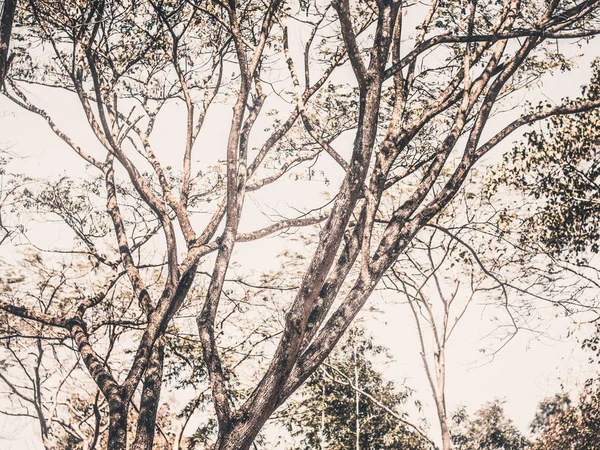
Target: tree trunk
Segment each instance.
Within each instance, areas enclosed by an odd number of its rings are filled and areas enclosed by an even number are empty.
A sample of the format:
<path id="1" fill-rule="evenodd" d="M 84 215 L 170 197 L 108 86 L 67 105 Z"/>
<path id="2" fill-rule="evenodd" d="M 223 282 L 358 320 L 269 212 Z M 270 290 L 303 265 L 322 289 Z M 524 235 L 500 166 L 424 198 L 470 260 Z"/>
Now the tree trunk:
<path id="1" fill-rule="evenodd" d="M 451 445 L 450 432 L 448 426 L 448 422 L 445 398 L 446 364 L 445 363 L 445 344 L 442 344 L 438 349 L 438 356 L 436 360 L 437 384 L 438 382 L 437 396 L 438 396 L 437 400 L 438 416 L 441 429 L 442 445 L 442 450 L 451 450 Z"/>
<path id="2" fill-rule="evenodd" d="M 260 427 L 254 432 L 250 430 L 244 433 L 234 432 L 229 434 L 225 436 L 219 437 L 212 450 L 250 450 L 251 445 L 259 431 Z"/>
<path id="3" fill-rule="evenodd" d="M 156 420 L 160 397 L 163 373 L 164 351 L 164 344 L 163 340 L 159 340 L 153 349 L 150 362 L 145 374 L 135 438 L 131 450 L 152 450 L 156 428 Z"/>
<path id="4" fill-rule="evenodd" d="M 109 408 L 109 427 L 108 444 L 107 449 L 112 450 L 127 450 L 127 427 L 128 403 L 118 396 L 114 396 L 108 400 Z"/>
<path id="5" fill-rule="evenodd" d="M 257 420 L 257 415 L 251 411 L 247 411 L 245 415 L 246 419 L 242 421 L 238 418 L 232 418 L 230 427 L 224 427 L 219 432 L 218 438 L 212 450 L 250 450 L 255 439 L 272 413 L 272 410 L 268 415 L 264 415 Z"/>
<path id="6" fill-rule="evenodd" d="M 440 420 L 441 431 L 442 443 L 442 449 L 445 450 L 451 450 L 451 437 L 447 421 L 447 417 L 444 415 L 444 416 L 439 418 Z"/>

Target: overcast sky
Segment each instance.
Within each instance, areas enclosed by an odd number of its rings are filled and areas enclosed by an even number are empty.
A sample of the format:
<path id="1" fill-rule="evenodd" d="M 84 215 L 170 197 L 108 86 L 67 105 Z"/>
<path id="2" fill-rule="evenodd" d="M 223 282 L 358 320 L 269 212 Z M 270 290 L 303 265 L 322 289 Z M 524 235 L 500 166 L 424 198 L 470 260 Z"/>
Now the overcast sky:
<path id="1" fill-rule="evenodd" d="M 466 405 L 470 411 L 495 398 L 504 399 L 507 414 L 525 432 L 533 416 L 537 402 L 561 389 L 574 390 L 591 372 L 586 362 L 587 355 L 581 351 L 577 337 L 584 337 L 588 329 L 565 319 L 555 319 L 547 337 L 539 337 L 522 331 L 491 361 L 483 362 L 480 349 L 490 345 L 484 338 L 493 326 L 482 308 L 475 304 L 463 321 L 463 326 L 449 345 L 447 397 L 450 412 L 460 405 Z M 15 107 L 4 98 L 0 96 L 0 139 L 19 158 L 12 167 L 16 172 L 25 171 L 35 176 L 56 178 L 64 174 L 83 174 L 84 165 L 47 127 L 42 120 Z M 437 430 L 433 405 L 421 365 L 414 326 L 406 305 L 394 304 L 394 299 L 378 290 L 370 300 L 369 305 L 375 305 L 383 311 L 376 313 L 364 312 L 361 317 L 378 342 L 390 349 L 394 359 L 385 366 L 385 375 L 418 390 L 417 396 L 426 406 L 424 413 L 430 422 L 433 430 Z M 48 89 L 35 88 L 30 91 L 36 103 L 50 111 L 78 142 L 84 143 L 88 149 L 99 148 L 84 121 L 76 99 Z M 584 48 L 571 47 L 571 53 L 585 53 L 579 61 L 579 67 L 568 73 L 560 73 L 543 79 L 543 86 L 528 94 L 528 99 L 533 102 L 547 98 L 557 102 L 565 96 L 579 94 L 580 88 L 589 78 L 589 64 L 595 56 L 600 56 L 596 42 Z M 301 193 L 307 197 L 307 204 L 322 195 L 320 183 L 283 181 L 262 194 L 253 196 L 247 205 L 245 226 L 251 228 L 263 219 L 265 196 L 272 196 L 267 203 L 277 206 L 280 212 L 288 209 L 287 198 Z M 0 447 L 8 449 L 26 449 L 41 448 L 36 427 L 0 418 Z M 206 127 L 210 132 L 203 137 L 208 147 L 223 149 L 226 135 L 217 131 L 227 124 L 230 114 L 229 107 L 216 106 L 221 115 L 211 115 Z M 259 248 L 263 257 L 274 256 L 279 249 L 277 240 L 268 240 L 259 244 L 241 244 L 236 254 L 239 261 L 256 264 L 256 253 Z M 162 122 L 157 138 L 169 150 L 182 134 L 180 120 Z M 38 238 L 57 242 L 68 237 L 49 232 L 48 226 L 39 226 Z M 218 153 L 202 154 L 204 164 L 216 163 L 221 157 Z M 167 150 L 161 156 L 165 161 L 172 157 Z M 500 152 L 496 152 L 488 163 L 498 160 Z M 175 109 L 167 114 L 176 118 L 179 112 Z M 576 331 L 572 337 L 566 339 L 567 331 Z M 510 139 L 503 145 L 506 150 L 514 139 Z"/>

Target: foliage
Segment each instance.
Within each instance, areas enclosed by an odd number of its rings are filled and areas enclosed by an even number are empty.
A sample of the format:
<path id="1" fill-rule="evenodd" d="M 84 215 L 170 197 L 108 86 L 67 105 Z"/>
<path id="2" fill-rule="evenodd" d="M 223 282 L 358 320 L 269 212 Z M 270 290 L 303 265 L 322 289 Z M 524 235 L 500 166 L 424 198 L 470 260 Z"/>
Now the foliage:
<path id="1" fill-rule="evenodd" d="M 457 411 L 453 417 L 454 425 L 452 433 L 452 441 L 456 450 L 523 450 L 528 448 L 528 441 L 515 426 L 510 419 L 506 418 L 502 405 L 498 399 L 477 410 L 474 418 L 470 418 L 464 409 Z"/>
<path id="2" fill-rule="evenodd" d="M 536 424 L 535 429 L 538 435 L 532 446 L 532 450 L 596 450 L 600 449 L 598 438 L 600 434 L 600 385 L 595 382 L 587 385 L 575 405 L 568 407 L 561 406 L 551 411 L 547 411 L 542 424 Z M 548 405 L 547 399 L 542 405 Z"/>
<path id="3" fill-rule="evenodd" d="M 553 417 L 563 413 L 571 407 L 571 401 L 569 395 L 566 393 L 559 393 L 551 397 L 547 398 L 540 402 L 534 419 L 531 424 L 531 430 L 534 434 L 548 427 L 549 426 L 549 422 Z"/>
<path id="4" fill-rule="evenodd" d="M 587 381 L 576 403 L 572 405 L 567 396 L 563 395 L 558 395 L 541 403 L 536 418 L 532 424 L 532 430 L 538 434 L 533 446 L 533 450 L 596 450 L 600 449 L 600 403 L 600 378 L 592 378 Z M 600 355 L 599 347 L 600 341 L 600 325 L 596 324 L 596 334 L 583 342 L 583 347 L 592 352 L 590 363 L 598 364 Z"/>
<path id="5" fill-rule="evenodd" d="M 504 162 L 493 183 L 505 184 L 525 194 L 531 200 L 524 217 L 512 217 L 523 231 L 523 243 L 541 243 L 547 251 L 554 255 L 562 254 L 574 258 L 582 264 L 587 260 L 586 252 L 600 253 L 600 190 L 597 183 L 600 172 L 600 114 L 596 109 L 569 116 L 560 115 L 549 118 L 545 123 L 525 134 L 525 139 L 504 157 Z M 577 100 L 597 100 L 600 96 L 600 59 L 593 64 L 593 75 L 590 83 L 583 88 L 582 96 Z M 511 218 L 505 214 L 505 220 Z"/>
<path id="6" fill-rule="evenodd" d="M 393 382 L 385 380 L 382 373 L 375 368 L 375 360 L 382 358 L 390 359 L 385 348 L 375 344 L 363 328 L 353 327 L 320 369 L 306 382 L 300 394 L 301 398 L 288 407 L 283 413 L 283 421 L 291 433 L 302 441 L 295 449 L 304 450 L 324 448 L 335 450 L 358 448 L 365 449 L 390 449 L 423 450 L 431 448 L 427 442 L 412 429 L 382 408 L 381 403 L 395 414 L 406 420 L 407 416 L 403 408 L 411 398 L 413 392 L 405 386 L 400 392 Z M 372 398 L 367 397 L 362 393 L 368 393 Z"/>

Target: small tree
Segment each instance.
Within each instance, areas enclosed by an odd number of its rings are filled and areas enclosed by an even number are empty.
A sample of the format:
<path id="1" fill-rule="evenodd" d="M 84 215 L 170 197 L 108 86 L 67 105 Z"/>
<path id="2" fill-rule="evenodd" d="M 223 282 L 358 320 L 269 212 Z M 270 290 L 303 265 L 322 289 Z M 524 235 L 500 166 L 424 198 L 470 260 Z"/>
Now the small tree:
<path id="1" fill-rule="evenodd" d="M 536 427 L 538 435 L 532 446 L 532 450 L 600 450 L 600 443 L 598 439 L 600 432 L 600 388 L 597 382 L 593 383 L 590 382 L 585 388 L 574 406 L 559 409 L 546 417 L 544 423 Z"/>
<path id="2" fill-rule="evenodd" d="M 532 430 L 539 435 L 532 446 L 533 450 L 600 450 L 600 444 L 600 398 L 600 379 L 592 378 L 586 382 L 583 390 L 576 403 L 572 405 L 568 397 L 563 394 L 542 402 L 539 407 L 539 411 L 532 425 Z M 593 352 L 590 362 L 598 364 L 600 355 L 600 326 L 597 325 L 596 335 L 584 341 L 583 346 Z"/>
<path id="3" fill-rule="evenodd" d="M 321 367 L 306 383 L 301 392 L 301 397 L 283 412 L 283 421 L 292 434 L 301 438 L 301 446 L 297 449 L 329 449 L 333 450 L 352 449 L 391 449 L 422 450 L 431 448 L 431 443 L 422 431 L 408 421 L 402 407 L 411 399 L 412 391 L 405 386 L 400 392 L 393 382 L 384 380 L 382 373 L 375 369 L 374 359 L 381 356 L 389 358 L 384 347 L 376 345 L 363 329 L 355 327 L 351 329 L 340 344 Z"/>
<path id="4" fill-rule="evenodd" d="M 460 410 L 454 414 L 453 420 L 455 425 L 453 428 L 452 440 L 456 450 L 524 450 L 528 448 L 528 441 L 514 425 L 511 420 L 505 417 L 504 411 L 500 401 L 496 400 L 486 405 L 477 411 L 473 419 L 470 418 L 464 409 Z"/>

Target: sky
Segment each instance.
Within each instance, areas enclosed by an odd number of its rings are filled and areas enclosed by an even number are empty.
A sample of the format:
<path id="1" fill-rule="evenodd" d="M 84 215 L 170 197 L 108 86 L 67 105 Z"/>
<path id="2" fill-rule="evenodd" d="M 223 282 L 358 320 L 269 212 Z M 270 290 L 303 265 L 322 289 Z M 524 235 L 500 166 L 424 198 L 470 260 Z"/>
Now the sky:
<path id="1" fill-rule="evenodd" d="M 533 418 L 537 402 L 563 389 L 576 392 L 579 384 L 588 377 L 592 368 L 587 365 L 587 355 L 581 351 L 579 337 L 584 336 L 590 328 L 565 319 L 554 319 L 547 336 L 540 337 L 522 331 L 490 361 L 482 361 L 480 348 L 490 345 L 485 338 L 492 326 L 482 307 L 475 305 L 469 312 L 448 350 L 448 411 L 463 405 L 471 411 L 496 398 L 504 400 L 506 413 L 524 432 Z M 25 171 L 34 176 L 56 179 L 64 174 L 83 173 L 85 166 L 59 139 L 50 132 L 43 121 L 17 108 L 4 97 L 0 97 L 0 144 L 8 144 L 10 151 L 19 157 L 11 167 L 16 172 Z M 424 415 L 436 430 L 434 412 L 420 360 L 415 329 L 407 307 L 383 292 L 377 291 L 366 306 L 376 305 L 380 312 L 363 312 L 360 319 L 374 336 L 377 342 L 389 348 L 393 358 L 384 368 L 387 377 L 417 390 L 419 399 L 425 404 Z M 319 187 L 309 181 L 285 180 L 261 194 L 251 195 L 242 228 L 251 229 L 265 223 L 265 203 L 283 213 L 305 201 L 304 207 L 314 202 L 322 202 L 324 194 Z M 30 92 L 36 103 L 48 110 L 71 135 L 93 153 L 100 150 L 84 121 L 77 101 L 71 96 L 33 87 Z M 562 97 L 579 94 L 581 85 L 589 78 L 589 63 L 600 53 L 594 43 L 581 49 L 572 46 L 567 52 L 584 53 L 573 71 L 544 77 L 539 88 L 526 94 L 531 102 L 547 99 L 558 103 Z M 0 418 L 0 447 L 8 449 L 41 449 L 35 425 Z M 181 143 L 182 131 L 181 122 L 176 118 L 182 111 L 174 106 L 158 126 L 156 146 L 167 149 L 160 156 L 165 162 L 175 158 L 169 149 Z M 260 244 L 241 244 L 236 254 L 239 262 L 272 268 L 276 263 L 273 257 L 280 249 L 278 240 L 268 240 Z M 200 140 L 205 147 L 223 149 L 226 135 L 221 131 L 231 116 L 230 108 L 216 105 L 216 113 L 210 115 Z M 49 244 L 64 242 L 69 236 L 47 224 L 40 224 L 32 229 L 33 235 Z M 224 156 L 216 152 L 201 154 L 202 164 L 208 165 L 216 163 Z M 492 164 L 498 160 L 501 151 L 481 164 Z M 320 166 L 330 174 L 337 170 L 333 164 Z M 518 97 L 513 100 L 518 111 L 522 99 Z M 510 148 L 513 137 L 503 144 L 504 149 Z M 257 250 L 265 261 L 256 261 Z M 343 141 L 336 144 L 342 147 Z"/>

